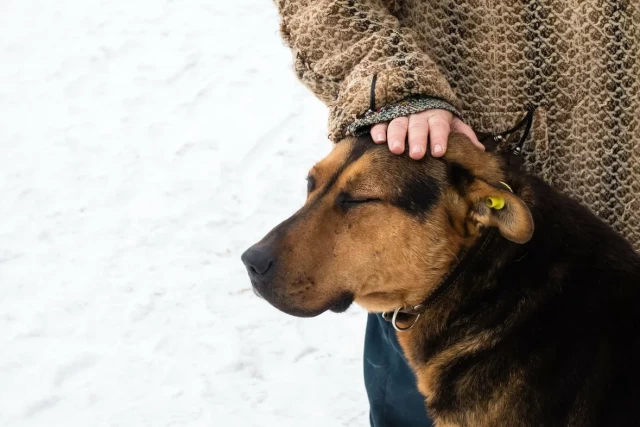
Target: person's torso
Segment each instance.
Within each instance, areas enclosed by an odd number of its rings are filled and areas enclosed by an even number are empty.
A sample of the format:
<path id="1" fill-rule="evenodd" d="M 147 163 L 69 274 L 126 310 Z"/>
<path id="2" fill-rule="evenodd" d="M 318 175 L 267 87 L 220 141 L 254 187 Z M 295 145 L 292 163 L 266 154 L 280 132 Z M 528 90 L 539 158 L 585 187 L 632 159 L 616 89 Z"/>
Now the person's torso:
<path id="1" fill-rule="evenodd" d="M 640 249 L 640 150 L 637 144 L 640 140 L 640 6 L 629 0 L 471 0 L 455 2 L 448 0 L 386 0 L 406 30 L 414 34 L 422 47 L 439 66 L 461 101 L 465 120 L 477 130 L 495 132 L 511 128 L 530 107 L 539 107 L 527 155 L 529 168 L 586 205 L 630 239 Z"/>

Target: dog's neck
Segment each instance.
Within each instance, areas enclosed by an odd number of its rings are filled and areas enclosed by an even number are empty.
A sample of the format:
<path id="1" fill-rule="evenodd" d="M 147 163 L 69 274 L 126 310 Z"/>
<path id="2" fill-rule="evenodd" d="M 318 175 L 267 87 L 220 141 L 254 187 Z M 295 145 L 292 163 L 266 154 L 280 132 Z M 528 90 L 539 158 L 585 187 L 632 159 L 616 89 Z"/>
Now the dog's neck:
<path id="1" fill-rule="evenodd" d="M 397 333 L 398 339 L 418 379 L 418 386 L 422 394 L 426 396 L 429 408 L 436 416 L 440 402 L 447 402 L 447 411 L 456 410 L 455 383 L 450 375 L 457 374 L 466 361 L 473 360 L 476 367 L 494 360 L 508 361 L 514 359 L 497 357 L 507 341 L 515 339 L 512 332 L 529 319 L 545 317 L 538 312 L 544 307 L 552 306 L 560 313 L 574 300 L 568 295 L 583 295 L 586 290 L 566 278 L 600 274 L 604 271 L 620 275 L 640 274 L 640 260 L 630 245 L 586 209 L 534 178 L 525 178 L 536 228 L 532 240 L 523 245 L 513 243 L 498 235 L 488 245 L 480 261 L 469 267 L 445 296 L 426 310 L 411 331 Z M 481 408 L 486 396 L 480 393 L 474 398 L 478 401 L 464 400 L 470 405 Z M 616 276 L 602 276 L 600 280 L 615 282 L 621 279 Z M 602 250 L 598 250 L 602 242 L 607 242 L 606 256 L 602 258 Z M 516 366 L 505 364 L 502 368 L 508 377 L 508 371 Z M 510 347 L 527 346 L 524 342 L 517 345 L 510 341 Z M 628 266 L 630 258 L 637 262 Z M 571 248 L 566 247 L 566 242 L 571 242 Z"/>
<path id="2" fill-rule="evenodd" d="M 498 232 L 492 228 L 484 232 L 471 247 L 461 249 L 459 254 L 456 258 L 448 272 L 443 276 L 438 285 L 423 300 L 420 304 L 412 306 L 398 307 L 395 311 L 382 313 L 382 317 L 387 321 L 399 332 L 405 332 L 415 327 L 419 319 L 423 315 L 433 306 L 439 303 L 455 287 L 457 283 L 468 270 L 474 268 L 475 263 L 485 262 L 483 257 L 491 255 L 486 253 L 489 246 Z"/>
<path id="3" fill-rule="evenodd" d="M 397 333 L 398 339 L 414 371 L 434 369 L 433 375 L 418 376 L 418 385 L 422 394 L 428 397 L 435 394 L 435 390 L 440 382 L 425 380 L 429 378 L 437 378 L 438 358 L 442 352 L 452 351 L 457 352 L 474 351 L 475 336 L 481 332 L 481 325 L 475 324 L 474 319 L 481 317 L 491 310 L 492 294 L 499 292 L 500 284 L 496 277 L 500 277 L 506 269 L 512 268 L 519 258 L 526 257 L 526 248 L 509 242 L 494 231 L 482 236 L 467 253 L 473 257 L 469 260 L 466 269 L 460 272 L 450 286 L 435 303 L 426 308 L 411 330 Z M 452 340 L 459 341 L 459 345 L 450 348 Z M 495 321 L 499 323 L 505 320 L 496 317 Z"/>
<path id="4" fill-rule="evenodd" d="M 411 330 L 397 333 L 398 339 L 414 372 L 423 374 L 417 375 L 419 391 L 427 397 L 427 402 L 433 396 L 438 396 L 440 388 L 451 386 L 440 378 L 440 372 L 451 354 L 455 354 L 459 357 L 467 353 L 471 355 L 480 350 L 484 350 L 496 344 L 503 337 L 498 335 L 494 337 L 486 332 L 488 324 L 502 324 L 508 321 L 513 309 L 506 307 L 500 296 L 508 282 L 505 278 L 521 268 L 527 259 L 530 244 L 520 245 L 509 241 L 500 235 L 497 230 L 488 230 L 467 249 L 462 249 L 458 258 L 465 264 L 464 270 L 455 272 L 458 263 L 454 263 L 451 273 L 456 272 L 456 276 L 448 289 L 444 289 L 440 297 L 426 309 Z"/>
<path id="5" fill-rule="evenodd" d="M 413 304 L 407 304 L 392 311 L 382 313 L 382 317 L 391 323 L 397 332 L 404 332 L 414 328 L 418 323 L 420 317 L 431 316 L 433 311 L 440 311 L 437 307 L 431 311 L 432 306 L 444 303 L 446 307 L 447 295 L 457 287 L 465 274 L 477 268 L 477 264 L 483 264 L 490 265 L 494 258 L 488 249 L 495 238 L 503 239 L 496 228 L 479 228 L 475 220 L 470 226 L 472 215 L 468 215 L 465 219 L 458 224 L 452 223 L 452 233 L 458 233 L 460 237 L 457 255 L 451 259 L 448 269 L 444 269 L 442 276 L 436 284 L 426 287 L 431 289 L 428 294 L 423 296 L 419 303 L 414 299 L 409 302 Z M 499 182 L 511 192 L 527 192 L 527 187 L 520 179 L 516 179 L 512 187 L 503 181 Z M 502 247 L 499 251 L 501 260 L 504 261 L 508 254 Z M 515 252 L 523 252 L 517 248 L 505 241 L 510 248 L 516 248 Z M 470 234 L 469 230 L 473 230 Z"/>

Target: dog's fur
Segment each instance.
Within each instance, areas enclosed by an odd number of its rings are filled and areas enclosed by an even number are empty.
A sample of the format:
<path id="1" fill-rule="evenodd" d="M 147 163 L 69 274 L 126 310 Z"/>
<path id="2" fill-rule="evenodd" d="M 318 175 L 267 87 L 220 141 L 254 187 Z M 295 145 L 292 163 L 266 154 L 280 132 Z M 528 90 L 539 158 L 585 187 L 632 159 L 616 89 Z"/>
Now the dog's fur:
<path id="1" fill-rule="evenodd" d="M 462 136 L 452 135 L 445 159 L 416 160 L 390 154 L 385 147 L 373 144 L 369 138 L 348 139 L 338 144 L 328 157 L 313 167 L 309 175 L 309 193 L 305 206 L 243 255 L 256 291 L 281 311 L 300 316 L 315 316 L 327 310 L 344 311 L 353 300 L 372 313 L 421 304 L 457 262 L 461 253 L 494 230 L 480 259 L 464 272 L 447 293 L 421 316 L 412 330 L 397 334 L 436 426 L 636 426 L 640 411 L 640 259 L 629 243 L 583 207 L 532 176 L 508 171 L 499 155 L 481 152 Z M 506 204 L 502 210 L 489 209 L 485 201 L 487 197 L 502 197 Z M 265 266 L 258 271 L 250 265 L 258 255 Z M 514 195 L 500 181 L 510 184 Z"/>

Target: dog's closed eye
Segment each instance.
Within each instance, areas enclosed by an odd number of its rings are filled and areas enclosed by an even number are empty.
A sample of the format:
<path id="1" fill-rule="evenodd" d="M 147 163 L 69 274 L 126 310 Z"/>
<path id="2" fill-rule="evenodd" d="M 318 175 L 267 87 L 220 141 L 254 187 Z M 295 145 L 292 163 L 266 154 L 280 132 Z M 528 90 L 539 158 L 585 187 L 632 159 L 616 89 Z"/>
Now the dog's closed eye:
<path id="1" fill-rule="evenodd" d="M 351 195 L 343 192 L 338 195 L 337 202 L 338 206 L 342 208 L 345 212 L 350 209 L 364 204 L 371 203 L 381 202 L 382 200 L 378 198 L 356 197 Z"/>

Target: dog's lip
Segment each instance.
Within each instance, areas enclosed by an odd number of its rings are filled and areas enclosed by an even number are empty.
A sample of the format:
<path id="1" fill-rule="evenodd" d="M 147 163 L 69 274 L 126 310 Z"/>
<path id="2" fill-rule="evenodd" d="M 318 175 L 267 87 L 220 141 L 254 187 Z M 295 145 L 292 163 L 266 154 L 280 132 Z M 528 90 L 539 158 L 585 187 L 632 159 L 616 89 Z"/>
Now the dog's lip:
<path id="1" fill-rule="evenodd" d="M 311 317 L 315 317 L 329 310 L 336 313 L 343 313 L 351 306 L 354 300 L 353 294 L 349 292 L 345 292 L 324 308 L 319 310 L 307 310 L 294 307 L 285 304 L 277 298 L 274 298 L 273 295 L 263 295 L 259 290 L 260 286 L 256 286 L 256 281 L 252 279 L 251 282 L 253 291 L 256 296 L 266 301 L 277 309 L 285 313 L 293 316 L 306 318 Z"/>
<path id="2" fill-rule="evenodd" d="M 307 318 L 310 317 L 315 317 L 323 313 L 327 309 L 320 311 L 307 311 L 303 310 L 293 307 L 288 306 L 272 296 L 267 297 L 261 294 L 256 285 L 255 281 L 251 280 L 254 294 L 261 299 L 262 299 L 280 311 L 291 316 Z"/>
<path id="3" fill-rule="evenodd" d="M 330 309 L 333 313 L 342 313 L 346 311 L 352 304 L 354 299 L 352 293 L 344 293 L 338 300 Z"/>
<path id="4" fill-rule="evenodd" d="M 262 295 L 254 285 L 253 290 L 255 295 L 264 300 L 277 309 L 282 312 L 289 315 L 302 318 L 309 318 L 318 316 L 329 310 L 336 313 L 341 313 L 347 310 L 353 302 L 353 296 L 350 294 L 345 294 L 328 307 L 318 310 L 306 310 L 284 304 L 276 299 L 272 299 L 266 298 Z"/>
<path id="5" fill-rule="evenodd" d="M 265 299 L 259 292 L 258 290 L 252 282 L 252 288 L 255 295 L 261 299 Z"/>

